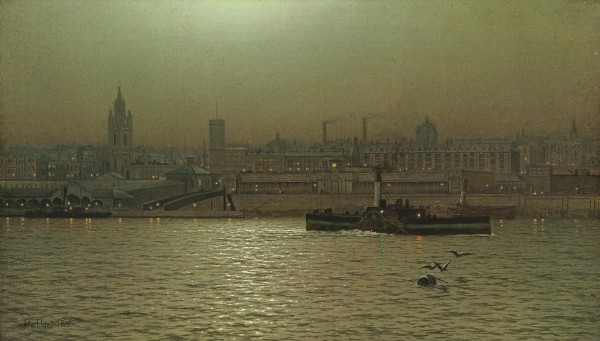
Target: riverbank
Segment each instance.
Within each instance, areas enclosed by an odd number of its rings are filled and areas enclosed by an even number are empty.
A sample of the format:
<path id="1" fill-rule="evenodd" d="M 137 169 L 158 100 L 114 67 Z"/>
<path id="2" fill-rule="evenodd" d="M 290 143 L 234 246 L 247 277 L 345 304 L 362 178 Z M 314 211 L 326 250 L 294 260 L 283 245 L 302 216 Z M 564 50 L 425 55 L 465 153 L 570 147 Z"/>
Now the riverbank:
<path id="1" fill-rule="evenodd" d="M 331 208 L 336 212 L 361 212 L 365 206 L 373 205 L 373 195 L 331 195 L 253 194 L 234 194 L 233 199 L 238 209 L 244 211 L 247 216 L 296 216 L 315 209 Z M 517 217 L 533 218 L 538 217 L 575 217 L 596 219 L 600 218 L 600 196 L 526 196 L 510 194 L 470 194 L 467 199 L 469 206 L 515 206 L 517 210 Z M 409 200 L 410 204 L 416 206 L 426 206 L 451 207 L 457 204 L 459 198 L 455 195 L 445 194 L 395 194 L 384 196 L 388 203 L 393 203 L 396 199 Z"/>
<path id="2" fill-rule="evenodd" d="M 201 219 L 220 218 L 245 218 L 245 212 L 239 211 L 211 211 L 189 210 L 168 211 L 160 210 L 147 211 L 137 210 L 125 210 L 121 211 L 112 211 L 112 217 L 125 218 L 197 218 Z"/>
<path id="3" fill-rule="evenodd" d="M 135 210 L 117 210 L 112 211 L 111 218 L 187 218 L 204 219 L 227 218 L 245 218 L 245 212 L 239 211 L 211 211 L 189 210 L 172 211 L 156 210 L 151 211 Z M 0 209 L 0 216 L 7 217 L 23 217 L 25 211 L 17 209 Z"/>
<path id="4" fill-rule="evenodd" d="M 231 218 L 303 216 L 305 212 L 317 209 L 331 208 L 336 212 L 362 212 L 365 206 L 373 205 L 373 195 L 270 194 L 232 194 L 237 211 L 211 210 L 212 206 L 208 204 L 202 205 L 194 209 L 172 211 L 156 210 L 152 211 L 134 210 L 118 210 L 112 211 L 112 217 L 131 218 Z M 476 206 L 515 206 L 517 211 L 517 217 L 531 218 L 552 217 L 559 217 L 566 218 L 571 217 L 596 219 L 600 218 L 600 195 L 584 196 L 526 196 L 510 194 L 470 194 L 467 199 L 469 205 Z M 409 200 L 411 205 L 418 206 L 452 207 L 459 201 L 456 195 L 442 194 L 396 194 L 383 197 L 391 204 L 397 199 Z M 25 211 L 17 209 L 0 209 L 0 216 L 23 216 Z"/>

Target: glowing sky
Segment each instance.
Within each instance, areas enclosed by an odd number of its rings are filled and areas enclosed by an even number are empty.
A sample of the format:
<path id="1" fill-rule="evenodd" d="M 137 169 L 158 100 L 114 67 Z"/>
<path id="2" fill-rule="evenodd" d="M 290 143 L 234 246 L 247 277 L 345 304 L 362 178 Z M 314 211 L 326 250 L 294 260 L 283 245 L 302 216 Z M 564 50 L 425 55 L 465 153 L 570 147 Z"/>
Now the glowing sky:
<path id="1" fill-rule="evenodd" d="M 215 116 L 217 104 L 219 117 L 226 120 L 228 142 L 262 144 L 280 131 L 283 138 L 320 142 L 322 120 L 336 118 L 329 130 L 330 138 L 360 135 L 361 117 L 370 116 L 369 131 L 370 138 L 414 137 L 415 125 L 427 116 L 437 125 L 440 138 L 512 137 L 522 129 L 532 135 L 560 136 L 567 133 L 574 116 L 581 134 L 600 137 L 600 2 L 592 1 L 309 1 L 37 1 L 2 1 L 0 7 L 0 73 L 4 144 L 106 143 L 108 113 L 120 84 L 127 105 L 134 115 L 135 144 L 159 145 L 200 145 L 207 137 L 207 121 Z"/>

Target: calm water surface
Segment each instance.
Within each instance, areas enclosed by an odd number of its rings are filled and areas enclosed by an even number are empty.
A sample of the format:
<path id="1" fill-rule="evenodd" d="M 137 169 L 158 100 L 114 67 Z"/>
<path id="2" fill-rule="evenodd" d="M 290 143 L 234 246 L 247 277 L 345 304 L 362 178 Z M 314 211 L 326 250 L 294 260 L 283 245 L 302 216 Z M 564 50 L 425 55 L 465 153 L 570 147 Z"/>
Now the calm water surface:
<path id="1" fill-rule="evenodd" d="M 497 340 L 600 340 L 600 223 L 589 220 L 518 220 L 493 223 L 494 236 L 404 236 L 357 232 L 306 232 L 302 218 L 233 220 L 135 219 L 78 220 L 1 218 L 1 241 L 0 340 L 44 339 L 73 340 L 116 338 L 122 340 L 259 339 L 289 340 L 293 339 L 378 340 L 420 339 L 457 340 L 474 339 Z M 434 274 L 445 282 L 431 288 L 417 287 L 416 280 L 428 271 L 420 266 L 435 260 L 441 262 L 453 261 L 446 272 Z M 471 251 L 474 255 L 455 258 L 447 249 Z"/>

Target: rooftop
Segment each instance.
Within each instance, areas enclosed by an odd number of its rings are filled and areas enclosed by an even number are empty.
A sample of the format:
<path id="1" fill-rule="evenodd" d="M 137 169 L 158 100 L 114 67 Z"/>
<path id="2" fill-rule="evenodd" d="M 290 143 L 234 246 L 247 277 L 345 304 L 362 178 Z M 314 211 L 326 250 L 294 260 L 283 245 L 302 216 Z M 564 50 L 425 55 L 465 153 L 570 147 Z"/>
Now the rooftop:
<path id="1" fill-rule="evenodd" d="M 166 173 L 167 176 L 172 175 L 210 175 L 211 173 L 199 167 L 192 165 L 187 165 L 180 168 L 178 168 Z"/>

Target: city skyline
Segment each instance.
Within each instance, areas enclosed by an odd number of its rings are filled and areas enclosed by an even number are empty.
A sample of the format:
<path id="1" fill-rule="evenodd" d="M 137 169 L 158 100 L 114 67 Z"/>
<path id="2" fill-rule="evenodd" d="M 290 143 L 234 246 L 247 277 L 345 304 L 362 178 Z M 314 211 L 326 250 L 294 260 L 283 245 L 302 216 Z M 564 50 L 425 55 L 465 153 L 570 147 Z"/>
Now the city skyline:
<path id="1" fill-rule="evenodd" d="M 352 140 L 358 140 L 360 145 L 370 146 L 397 145 L 438 145 L 458 143 L 474 143 L 481 142 L 488 143 L 500 141 L 515 143 L 521 140 L 534 141 L 539 141 L 547 139 L 554 141 L 577 141 L 581 140 L 590 141 L 599 141 L 600 137 L 593 134 L 587 134 L 588 129 L 574 118 L 565 124 L 561 132 L 554 135 L 540 135 L 524 129 L 505 136 L 491 136 L 470 138 L 462 135 L 456 135 L 449 137 L 443 126 L 438 131 L 438 123 L 429 119 L 429 115 L 425 115 L 422 120 L 415 125 L 409 135 L 397 135 L 395 139 L 388 136 L 381 138 L 380 134 L 372 134 L 370 119 L 361 118 L 362 125 L 354 135 L 348 135 L 338 134 L 336 130 L 331 134 L 330 125 L 336 123 L 345 124 L 349 120 L 342 118 L 336 118 L 322 121 L 316 129 L 319 131 L 320 136 L 314 140 L 294 139 L 282 135 L 279 129 L 274 130 L 274 134 L 259 143 L 251 144 L 249 139 L 225 140 L 225 147 L 237 148 L 241 147 L 250 152 L 255 151 L 259 152 L 269 150 L 271 144 L 284 143 L 293 145 L 290 150 L 307 150 L 316 149 L 339 150 L 351 148 Z M 228 120 L 212 118 L 206 122 L 205 127 L 207 131 L 203 140 L 188 140 L 184 138 L 182 144 L 173 144 L 173 140 L 160 145 L 132 142 L 130 147 L 138 153 L 146 151 L 153 151 L 161 153 L 183 152 L 194 153 L 207 153 L 210 149 L 210 126 L 212 121 L 223 121 L 228 128 Z M 111 137 L 109 132 L 103 141 L 65 141 L 54 144 L 33 144 L 29 143 L 15 144 L 3 144 L 5 151 L 26 150 L 38 151 L 77 147 L 109 148 L 111 143 Z M 419 126 L 424 124 L 432 124 L 440 138 L 434 142 L 419 141 Z M 325 145 L 322 126 L 327 125 L 327 142 Z"/>
<path id="2" fill-rule="evenodd" d="M 475 4 L 454 1 L 410 2 L 258 2 L 254 1 L 150 3 L 133 1 L 77 3 L 69 2 L 6 2 L 1 5 L 0 51 L 3 59 L 0 65 L 4 145 L 104 144 L 107 140 L 106 119 L 119 85 L 136 121 L 135 145 L 201 146 L 208 138 L 207 122 L 217 116 L 227 121 L 227 141 L 233 144 L 265 145 L 279 131 L 284 139 L 321 142 L 321 122 L 335 119 L 328 132 L 331 138 L 361 136 L 362 117 L 369 117 L 369 139 L 414 138 L 414 127 L 428 117 L 439 128 L 440 138 L 512 138 L 523 129 L 528 135 L 566 137 L 573 117 L 582 136 L 598 137 L 600 129 L 600 33 L 597 24 L 600 18 L 600 5 L 584 1 L 550 1 L 539 7 L 533 2 L 490 2 Z"/>

